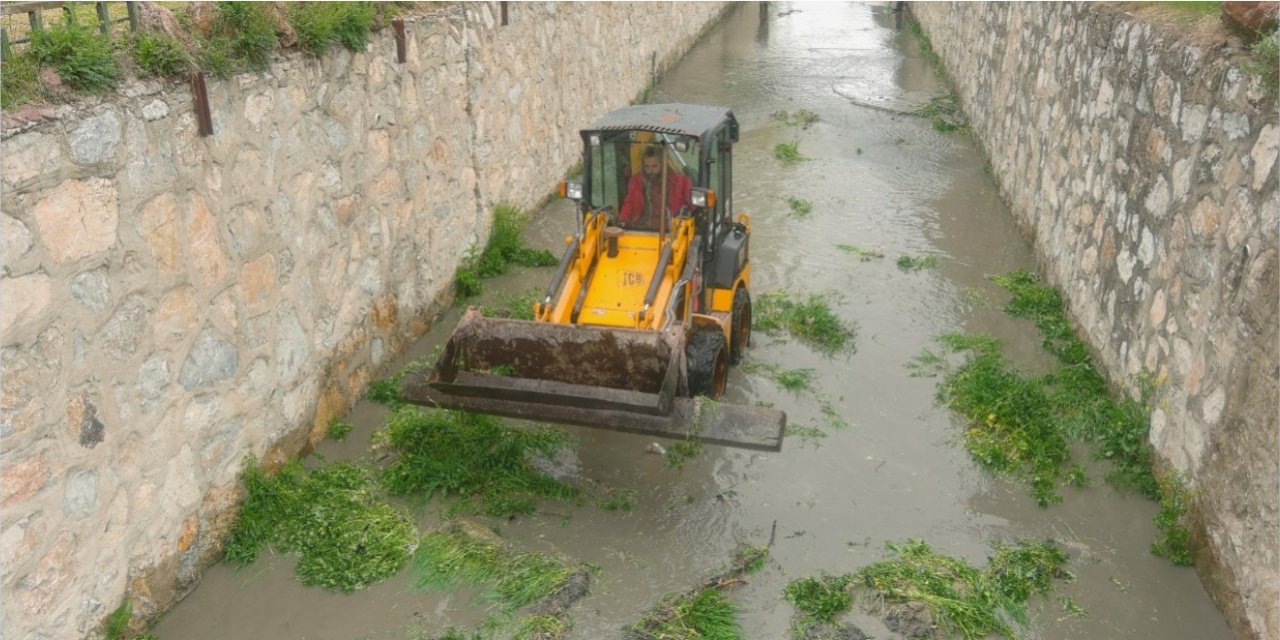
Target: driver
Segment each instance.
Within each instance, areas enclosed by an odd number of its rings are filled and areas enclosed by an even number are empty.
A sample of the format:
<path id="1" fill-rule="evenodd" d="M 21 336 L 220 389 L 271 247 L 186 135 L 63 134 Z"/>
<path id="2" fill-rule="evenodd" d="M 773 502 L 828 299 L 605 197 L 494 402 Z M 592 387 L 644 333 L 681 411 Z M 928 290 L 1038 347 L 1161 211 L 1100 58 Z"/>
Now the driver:
<path id="1" fill-rule="evenodd" d="M 635 174 L 629 180 L 627 193 L 620 212 L 620 220 L 630 226 L 648 229 L 657 229 L 660 219 L 661 212 L 659 208 L 662 197 L 662 185 L 661 174 L 662 156 L 660 146 L 648 146 L 645 151 L 642 163 L 642 171 Z M 692 181 L 680 172 L 668 171 L 666 188 L 668 215 L 678 215 L 690 202 Z"/>

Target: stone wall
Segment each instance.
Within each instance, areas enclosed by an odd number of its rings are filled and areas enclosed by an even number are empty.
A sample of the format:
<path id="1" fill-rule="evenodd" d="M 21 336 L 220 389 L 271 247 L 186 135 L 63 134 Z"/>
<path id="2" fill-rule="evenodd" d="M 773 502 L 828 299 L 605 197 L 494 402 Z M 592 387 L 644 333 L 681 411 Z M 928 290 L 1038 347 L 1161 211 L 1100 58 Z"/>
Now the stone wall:
<path id="1" fill-rule="evenodd" d="M 267 71 L 208 84 L 215 135 L 199 138 L 188 87 L 152 81 L 129 83 L 118 96 L 6 117 L 3 141 L 3 275 L 0 282 L 3 381 L 0 545 L 5 637 L 24 638 L 87 637 L 126 596 L 142 619 L 153 617 L 190 590 L 219 552 L 240 498 L 237 482 L 246 453 L 274 465 L 315 445 L 385 363 L 425 330 L 433 313 L 451 298 L 452 275 L 468 248 L 486 238 L 495 202 L 535 206 L 580 156 L 577 130 L 639 94 L 656 72 L 672 64 L 725 9 L 724 3 L 511 3 L 508 26 L 499 25 L 498 2 L 460 4 L 408 20 L 408 63 L 397 65 L 392 32 L 377 32 L 363 53 L 333 52 L 320 60 L 293 53 L 279 56 Z"/>
<path id="2" fill-rule="evenodd" d="M 1240 64 L 1248 57 L 1222 37 L 1201 45 L 1123 12 L 1123 7 L 1083 3 L 913 3 L 912 8 L 941 59 L 1006 198 L 1033 239 L 1045 273 L 1065 293 L 1071 313 L 1115 383 L 1132 386 L 1131 377 L 1148 371 L 1159 382 L 1150 436 L 1162 466 L 1180 472 L 1194 491 L 1198 570 L 1239 637 L 1280 637 L 1280 598 L 1277 548 L 1280 447 L 1277 443 L 1277 224 L 1277 145 L 1280 138 L 1274 97 Z"/>

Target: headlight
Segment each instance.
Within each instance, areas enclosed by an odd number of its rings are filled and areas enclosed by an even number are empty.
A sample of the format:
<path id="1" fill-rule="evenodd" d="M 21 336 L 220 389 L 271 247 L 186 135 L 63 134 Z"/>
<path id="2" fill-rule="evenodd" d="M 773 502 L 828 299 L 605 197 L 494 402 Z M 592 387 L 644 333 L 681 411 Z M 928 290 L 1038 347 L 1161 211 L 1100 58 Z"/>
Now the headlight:
<path id="1" fill-rule="evenodd" d="M 696 207 L 703 208 L 715 206 L 716 199 L 714 190 L 708 189 L 693 189 L 691 192 L 691 204 Z"/>
<path id="2" fill-rule="evenodd" d="M 568 180 L 559 182 L 558 189 L 560 197 L 570 199 L 576 201 L 580 201 L 583 197 L 583 187 L 581 182 L 576 180 Z"/>

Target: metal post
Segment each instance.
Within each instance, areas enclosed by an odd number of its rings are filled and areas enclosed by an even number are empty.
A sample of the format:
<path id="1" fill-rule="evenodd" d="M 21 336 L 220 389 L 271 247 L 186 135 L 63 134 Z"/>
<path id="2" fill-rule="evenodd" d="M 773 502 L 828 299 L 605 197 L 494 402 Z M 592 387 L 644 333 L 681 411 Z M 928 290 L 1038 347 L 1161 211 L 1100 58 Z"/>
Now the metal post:
<path id="1" fill-rule="evenodd" d="M 111 26 L 109 14 L 107 9 L 106 2 L 100 1 L 96 3 L 96 9 L 99 22 L 99 27 L 102 34 L 107 35 L 110 33 Z"/>
<path id="2" fill-rule="evenodd" d="M 30 25 L 33 31 L 43 31 L 43 21 L 40 11 L 30 11 L 28 14 Z"/>
<path id="3" fill-rule="evenodd" d="M 191 75 L 191 85 L 198 126 L 198 132 L 201 137 L 213 135 L 213 127 L 204 74 L 200 71 L 193 71 Z"/>
<path id="4" fill-rule="evenodd" d="M 507 26 L 509 21 L 508 20 L 508 2 L 504 0 L 500 2 L 501 26 Z"/>
<path id="5" fill-rule="evenodd" d="M 405 25 L 403 18 L 397 17 L 392 19 L 392 26 L 396 44 L 397 58 L 398 63 L 404 64 L 407 58 Z"/>
<path id="6" fill-rule="evenodd" d="M 7 29 L 0 27 L 0 59 L 7 60 L 11 57 L 10 45 L 7 30 Z"/>

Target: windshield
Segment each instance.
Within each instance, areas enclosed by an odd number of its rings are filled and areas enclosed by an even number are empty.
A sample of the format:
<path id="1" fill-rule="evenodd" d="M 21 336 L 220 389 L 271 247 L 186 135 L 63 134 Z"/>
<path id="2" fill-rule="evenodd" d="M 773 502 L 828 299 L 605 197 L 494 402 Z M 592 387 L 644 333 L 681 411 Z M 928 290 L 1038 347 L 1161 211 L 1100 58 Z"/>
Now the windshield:
<path id="1" fill-rule="evenodd" d="M 649 200 L 655 203 L 667 201 L 668 215 L 677 215 L 688 206 L 688 190 L 698 183 L 699 142 L 698 138 L 639 131 L 595 132 L 589 135 L 589 198 L 591 209 L 622 213 L 630 192 L 632 211 L 625 211 L 637 220 L 644 215 Z M 665 196 L 646 199 L 647 194 L 640 190 L 646 185 Z M 645 182 L 645 165 L 647 159 L 650 167 L 650 180 Z M 661 178 L 664 174 L 667 179 L 664 187 Z"/>

